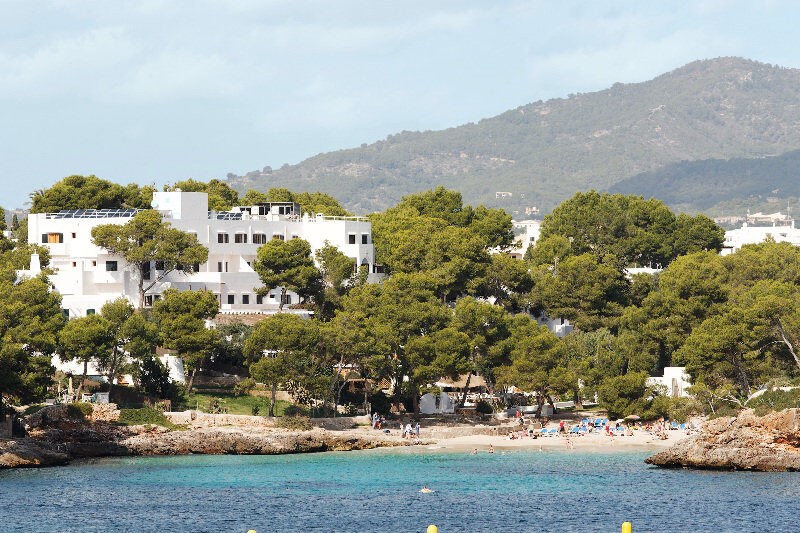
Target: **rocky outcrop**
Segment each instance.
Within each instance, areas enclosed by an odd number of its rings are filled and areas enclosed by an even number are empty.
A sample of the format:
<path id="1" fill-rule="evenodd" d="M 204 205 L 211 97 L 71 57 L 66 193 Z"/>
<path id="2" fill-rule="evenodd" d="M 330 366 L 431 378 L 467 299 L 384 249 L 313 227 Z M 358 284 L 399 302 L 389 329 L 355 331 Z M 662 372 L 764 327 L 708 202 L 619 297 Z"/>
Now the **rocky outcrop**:
<path id="1" fill-rule="evenodd" d="M 145 433 L 128 438 L 121 442 L 132 454 L 143 455 L 223 454 L 232 454 L 245 455 L 252 454 L 265 455 L 370 449 L 378 447 L 402 445 L 402 441 L 345 432 L 337 433 L 319 429 L 307 431 L 296 431 L 280 429 L 258 430 L 232 427 L 228 428 L 202 428 L 164 433 Z"/>
<path id="2" fill-rule="evenodd" d="M 685 467 L 705 469 L 745 470 L 768 471 L 800 471 L 800 409 L 788 409 L 783 411 L 771 413 L 762 417 L 756 416 L 752 410 L 746 410 L 736 417 L 723 417 L 706 422 L 698 433 L 679 442 L 670 448 L 646 459 L 647 463 L 663 467 Z"/>
<path id="3" fill-rule="evenodd" d="M 60 452 L 50 445 L 46 443 L 42 443 L 28 438 L 23 439 L 0 440 L 0 469 L 7 468 L 54 466 L 66 464 L 69 460 L 69 456 L 65 453 Z"/>
<path id="4" fill-rule="evenodd" d="M 29 438 L 0 441 L 0 468 L 61 465 L 74 458 L 138 455 L 228 454 L 278 454 L 357 450 L 408 444 L 396 435 L 387 435 L 381 432 L 333 431 L 320 428 L 304 431 L 275 428 L 273 418 L 227 415 L 211 415 L 198 412 L 168 413 L 169 419 L 189 427 L 181 431 L 171 431 L 158 425 L 122 426 L 115 423 L 120 414 L 112 403 L 105 406 L 94 406 L 93 412 L 85 413 L 75 406 L 59 405 L 46 407 L 27 418 L 26 423 Z M 345 428 L 364 421 L 354 418 L 335 419 L 331 426 Z"/>

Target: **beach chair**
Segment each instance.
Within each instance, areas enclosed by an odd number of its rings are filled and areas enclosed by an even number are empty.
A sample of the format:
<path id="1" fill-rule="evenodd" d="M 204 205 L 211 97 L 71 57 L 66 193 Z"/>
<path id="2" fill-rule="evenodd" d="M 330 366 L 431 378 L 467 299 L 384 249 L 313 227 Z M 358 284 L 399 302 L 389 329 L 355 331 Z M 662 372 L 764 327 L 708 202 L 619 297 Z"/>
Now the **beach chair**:
<path id="1" fill-rule="evenodd" d="M 600 419 L 595 419 L 594 422 L 594 427 L 597 428 L 602 428 L 604 425 L 603 421 Z"/>
<path id="2" fill-rule="evenodd" d="M 558 432 L 558 428 L 553 428 L 548 431 L 548 436 L 556 436 Z"/>
<path id="3" fill-rule="evenodd" d="M 580 429 L 578 426 L 574 426 L 570 431 L 569 433 L 571 434 L 578 435 Z"/>
<path id="4" fill-rule="evenodd" d="M 543 426 L 539 432 L 541 436 L 547 436 L 548 432 L 548 429 L 544 427 Z"/>
<path id="5" fill-rule="evenodd" d="M 686 425 L 685 423 L 681 423 L 679 426 L 680 431 L 681 430 L 685 430 L 686 429 Z"/>
<path id="6" fill-rule="evenodd" d="M 583 418 L 581 421 L 581 425 L 584 426 L 588 424 L 589 423 L 589 419 L 587 418 Z"/>
<path id="7" fill-rule="evenodd" d="M 587 425 L 581 425 L 579 429 L 579 434 L 583 435 L 587 433 L 588 432 L 588 428 Z"/>
<path id="8" fill-rule="evenodd" d="M 677 430 L 679 426 L 677 425 L 679 424 L 675 421 L 673 421 L 670 426 L 670 429 L 673 430 Z"/>

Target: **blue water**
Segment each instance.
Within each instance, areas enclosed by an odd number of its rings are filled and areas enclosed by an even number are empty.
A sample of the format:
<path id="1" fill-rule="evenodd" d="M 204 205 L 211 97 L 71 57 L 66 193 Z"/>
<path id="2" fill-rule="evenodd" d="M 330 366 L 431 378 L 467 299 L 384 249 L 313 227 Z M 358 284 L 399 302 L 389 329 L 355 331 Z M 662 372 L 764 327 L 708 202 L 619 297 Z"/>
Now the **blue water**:
<path id="1" fill-rule="evenodd" d="M 572 451 L 526 451 L 489 454 L 439 453 L 405 449 L 284 456 L 200 456 L 105 459 L 74 463 L 70 466 L 35 470 L 0 471 L 0 531 L 191 532 L 305 531 L 425 531 L 428 524 L 438 524 L 440 532 L 619 531 L 621 522 L 631 520 L 635 532 L 702 531 L 800 531 L 800 473 L 711 472 L 656 469 L 643 464 L 644 453 L 588 453 Z M 434 494 L 419 494 L 422 484 L 436 490 Z"/>

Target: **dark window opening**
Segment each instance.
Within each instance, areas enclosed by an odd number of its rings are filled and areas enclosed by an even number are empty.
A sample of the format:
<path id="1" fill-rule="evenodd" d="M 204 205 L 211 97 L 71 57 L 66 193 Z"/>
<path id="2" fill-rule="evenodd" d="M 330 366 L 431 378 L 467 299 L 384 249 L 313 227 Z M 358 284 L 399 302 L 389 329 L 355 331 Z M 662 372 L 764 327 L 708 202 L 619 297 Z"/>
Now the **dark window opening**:
<path id="1" fill-rule="evenodd" d="M 118 270 L 118 262 L 116 261 L 106 261 L 106 271 L 112 272 Z"/>
<path id="2" fill-rule="evenodd" d="M 368 244 L 368 235 L 366 234 L 362 234 L 361 239 L 361 243 L 364 244 Z"/>
<path id="3" fill-rule="evenodd" d="M 247 305 L 249 305 L 249 295 L 245 294 L 243 294 L 242 297 L 242 304 Z"/>
<path id="4" fill-rule="evenodd" d="M 236 234 L 235 235 L 235 243 L 246 243 L 248 242 L 247 235 L 248 234 L 238 233 Z"/>
<path id="5" fill-rule="evenodd" d="M 349 235 L 348 236 L 348 243 L 351 244 L 356 244 L 356 236 L 355 234 L 351 234 Z"/>
<path id="6" fill-rule="evenodd" d="M 235 302 L 235 296 L 233 295 L 228 295 L 227 298 L 227 303 L 230 304 L 234 304 Z"/>

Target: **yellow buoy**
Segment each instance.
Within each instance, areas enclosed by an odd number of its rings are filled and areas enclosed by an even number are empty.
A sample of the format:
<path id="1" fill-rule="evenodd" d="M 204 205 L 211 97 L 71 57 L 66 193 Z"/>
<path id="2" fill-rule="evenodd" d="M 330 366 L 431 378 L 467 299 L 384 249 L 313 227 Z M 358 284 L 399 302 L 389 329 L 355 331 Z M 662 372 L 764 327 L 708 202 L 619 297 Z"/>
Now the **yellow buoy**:
<path id="1" fill-rule="evenodd" d="M 621 529 L 621 533 L 632 533 L 632 526 L 631 522 L 624 522 L 622 525 Z"/>
<path id="2" fill-rule="evenodd" d="M 256 530 L 250 529 L 252 530 L 248 530 L 247 533 L 257 533 Z"/>
<path id="3" fill-rule="evenodd" d="M 438 533 L 438 527 L 435 525 L 429 525 L 426 533 Z"/>

